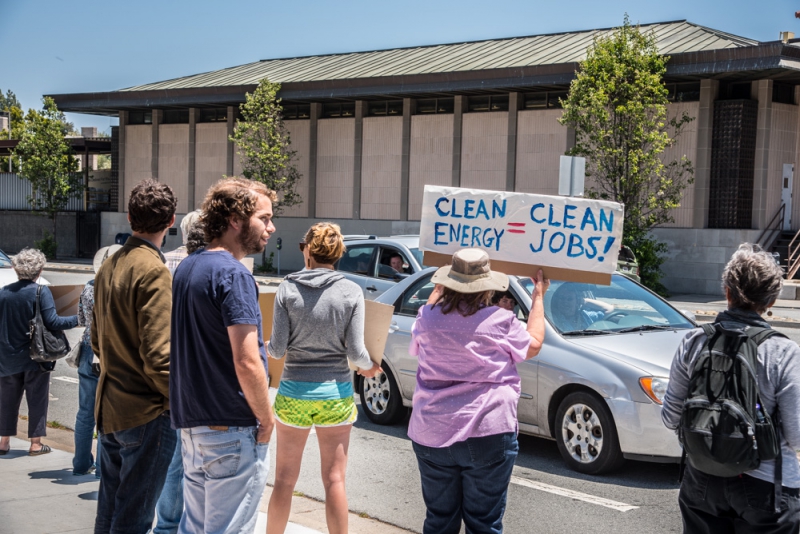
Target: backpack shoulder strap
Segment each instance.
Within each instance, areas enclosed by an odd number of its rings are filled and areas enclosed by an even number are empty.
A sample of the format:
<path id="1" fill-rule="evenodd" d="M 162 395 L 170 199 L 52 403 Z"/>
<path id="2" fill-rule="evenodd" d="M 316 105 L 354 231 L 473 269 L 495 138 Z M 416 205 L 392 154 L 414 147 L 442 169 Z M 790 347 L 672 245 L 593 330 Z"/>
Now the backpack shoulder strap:
<path id="1" fill-rule="evenodd" d="M 770 327 L 749 327 L 746 331 L 747 336 L 758 345 L 759 345 L 771 337 L 776 336 L 787 338 L 787 336 L 778 331 L 775 330 Z"/>
<path id="2" fill-rule="evenodd" d="M 701 326 L 701 327 L 706 335 L 706 336 L 710 337 L 716 333 L 717 332 L 716 323 L 706 323 L 702 325 Z"/>

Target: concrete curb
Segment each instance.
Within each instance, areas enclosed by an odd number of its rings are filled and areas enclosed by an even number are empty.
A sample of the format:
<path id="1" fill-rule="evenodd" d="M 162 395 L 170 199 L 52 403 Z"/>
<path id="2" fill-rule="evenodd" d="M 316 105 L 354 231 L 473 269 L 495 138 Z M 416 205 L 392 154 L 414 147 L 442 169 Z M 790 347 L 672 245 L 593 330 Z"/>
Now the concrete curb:
<path id="1" fill-rule="evenodd" d="M 800 322 L 785 318 L 776 317 L 774 318 L 766 318 L 766 321 L 773 327 L 796 328 L 800 328 Z M 694 312 L 698 323 L 708 323 L 713 321 L 716 317 L 717 313 L 710 314 L 706 313 Z"/>

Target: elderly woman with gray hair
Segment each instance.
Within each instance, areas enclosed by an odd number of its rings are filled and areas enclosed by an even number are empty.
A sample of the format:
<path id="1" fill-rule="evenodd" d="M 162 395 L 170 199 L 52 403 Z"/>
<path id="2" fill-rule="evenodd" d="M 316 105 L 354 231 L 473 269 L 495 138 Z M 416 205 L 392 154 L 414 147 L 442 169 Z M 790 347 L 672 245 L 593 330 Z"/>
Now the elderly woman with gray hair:
<path id="1" fill-rule="evenodd" d="M 794 451 L 800 448 L 800 346 L 783 335 L 772 335 L 758 345 L 756 377 L 762 412 L 774 415 L 779 411 L 781 418 L 772 420 L 779 432 L 782 470 L 782 495 L 776 512 L 775 501 L 775 478 L 776 460 L 762 461 L 756 468 L 737 476 L 725 477 L 710 475 L 694 467 L 689 456 L 679 495 L 679 504 L 686 533 L 726 532 L 797 533 L 800 529 L 800 468 Z M 758 246 L 745 243 L 739 247 L 725 267 L 722 277 L 722 285 L 729 307 L 714 320 L 727 330 L 746 331 L 750 327 L 771 328 L 761 317 L 775 302 L 781 291 L 784 273 L 771 256 Z M 662 418 L 666 426 L 674 430 L 680 426 L 684 403 L 690 395 L 690 380 L 699 357 L 709 351 L 703 349 L 707 336 L 704 330 L 698 329 L 688 333 L 676 352 L 671 368 L 669 383 L 662 407 Z"/>
<path id="2" fill-rule="evenodd" d="M 10 436 L 16 436 L 20 402 L 24 391 L 28 406 L 28 433 L 31 443 L 28 454 L 34 456 L 50 452 L 50 447 L 41 443 L 41 437 L 46 435 L 46 420 L 49 397 L 49 373 L 30 359 L 29 321 L 34 317 L 38 284 L 36 283 L 46 263 L 45 255 L 34 249 L 25 249 L 12 258 L 12 266 L 19 280 L 0 289 L 0 455 L 6 454 L 10 448 Z M 78 326 L 78 316 L 58 317 L 53 297 L 47 286 L 42 286 L 40 297 L 40 308 L 44 325 L 51 330 L 66 330 Z"/>

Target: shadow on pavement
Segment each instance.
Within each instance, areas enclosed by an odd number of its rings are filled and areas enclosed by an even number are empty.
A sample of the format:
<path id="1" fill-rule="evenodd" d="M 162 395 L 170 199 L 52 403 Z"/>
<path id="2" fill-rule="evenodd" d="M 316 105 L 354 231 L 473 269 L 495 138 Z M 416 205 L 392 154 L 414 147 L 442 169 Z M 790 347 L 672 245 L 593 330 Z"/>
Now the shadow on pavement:
<path id="1" fill-rule="evenodd" d="M 363 408 L 359 404 L 359 412 L 357 420 L 353 427 L 379 433 L 389 436 L 406 440 L 410 439 L 407 436 L 409 416 L 412 410 L 407 410 L 407 412 L 399 422 L 392 425 L 378 425 L 371 422 L 366 415 Z"/>
<path id="2" fill-rule="evenodd" d="M 35 480 L 46 479 L 51 479 L 53 484 L 70 485 L 76 485 L 91 482 L 95 482 L 98 480 L 92 475 L 87 475 L 77 476 L 73 474 L 71 469 L 63 469 L 61 470 L 37 471 L 29 473 L 30 478 Z"/>
<path id="3" fill-rule="evenodd" d="M 5 460 L 10 460 L 22 457 L 28 457 L 28 452 L 25 450 L 16 450 L 12 449 L 4 455 L 0 456 L 0 461 Z"/>
<path id="4" fill-rule="evenodd" d="M 96 501 L 98 500 L 98 491 L 92 491 L 94 492 L 89 492 L 81 494 L 78 495 L 79 498 L 83 500 Z"/>

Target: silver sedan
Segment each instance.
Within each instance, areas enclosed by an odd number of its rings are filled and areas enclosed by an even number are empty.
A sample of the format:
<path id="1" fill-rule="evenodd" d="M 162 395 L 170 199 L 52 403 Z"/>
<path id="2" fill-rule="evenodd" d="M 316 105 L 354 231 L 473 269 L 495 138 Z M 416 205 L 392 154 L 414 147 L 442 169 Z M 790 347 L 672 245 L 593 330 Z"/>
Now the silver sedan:
<path id="1" fill-rule="evenodd" d="M 617 468 L 627 459 L 661 462 L 678 462 L 681 452 L 676 435 L 661 423 L 661 403 L 667 387 L 670 364 L 679 344 L 689 329 L 695 328 L 694 321 L 671 306 L 661 298 L 625 276 L 613 274 L 610 286 L 553 281 L 545 297 L 546 335 L 543 348 L 536 358 L 518 364 L 522 392 L 518 407 L 519 430 L 523 433 L 556 440 L 561 454 L 568 466 L 580 472 L 598 474 Z M 363 409 L 370 420 L 379 424 L 392 424 L 399 421 L 411 405 L 416 383 L 417 359 L 408 352 L 412 327 L 419 308 L 425 304 L 434 286 L 430 281 L 434 268 L 411 275 L 375 300 L 395 306 L 395 311 L 384 356 L 383 374 L 371 379 L 355 378 Z M 520 321 L 526 321 L 531 305 L 531 279 L 511 277 L 510 290 L 516 301 L 514 311 Z"/>

